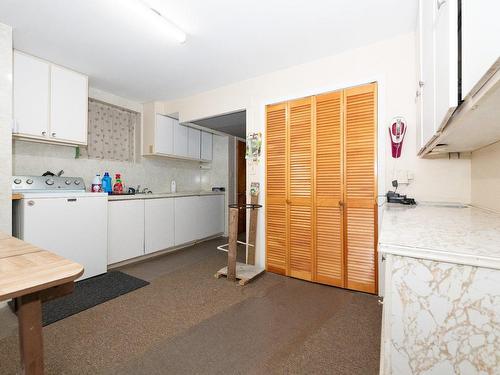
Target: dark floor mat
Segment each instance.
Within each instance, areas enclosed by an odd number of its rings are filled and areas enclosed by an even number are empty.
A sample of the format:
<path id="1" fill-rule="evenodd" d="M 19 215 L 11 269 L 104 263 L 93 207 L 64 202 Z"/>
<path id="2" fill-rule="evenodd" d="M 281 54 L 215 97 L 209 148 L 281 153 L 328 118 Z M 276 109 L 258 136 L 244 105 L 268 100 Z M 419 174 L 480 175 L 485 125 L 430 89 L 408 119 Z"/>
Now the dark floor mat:
<path id="1" fill-rule="evenodd" d="M 42 317 L 43 327 L 65 318 L 135 290 L 150 284 L 143 280 L 118 271 L 113 271 L 102 275 L 76 282 L 75 289 L 73 293 L 64 297 L 46 302 L 42 307 Z"/>

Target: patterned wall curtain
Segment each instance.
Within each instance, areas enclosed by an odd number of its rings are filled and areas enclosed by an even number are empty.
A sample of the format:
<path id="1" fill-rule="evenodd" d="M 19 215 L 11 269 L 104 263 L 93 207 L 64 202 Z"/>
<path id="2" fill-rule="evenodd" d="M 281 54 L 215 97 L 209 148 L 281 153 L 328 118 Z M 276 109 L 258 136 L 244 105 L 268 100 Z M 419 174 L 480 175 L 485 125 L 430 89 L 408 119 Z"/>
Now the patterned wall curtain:
<path id="1" fill-rule="evenodd" d="M 134 158 L 135 133 L 140 117 L 139 113 L 134 112 L 91 99 L 89 99 L 88 134 L 88 145 L 86 151 L 88 158 L 115 160 L 133 162 Z M 84 149 L 81 155 L 86 154 Z"/>

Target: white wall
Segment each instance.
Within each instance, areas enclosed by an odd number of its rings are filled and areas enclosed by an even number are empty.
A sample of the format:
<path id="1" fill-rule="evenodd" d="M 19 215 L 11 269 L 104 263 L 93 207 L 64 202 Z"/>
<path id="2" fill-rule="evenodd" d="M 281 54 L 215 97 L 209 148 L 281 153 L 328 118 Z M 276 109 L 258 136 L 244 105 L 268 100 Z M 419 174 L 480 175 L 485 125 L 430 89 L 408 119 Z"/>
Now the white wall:
<path id="1" fill-rule="evenodd" d="M 471 168 L 472 178 L 472 189 L 471 196 L 472 204 L 478 207 L 489 209 L 495 211 L 500 212 L 500 142 L 498 142 L 472 153 L 472 164 Z"/>
<path id="2" fill-rule="evenodd" d="M 470 160 L 417 160 L 416 136 L 415 131 L 416 114 L 415 103 L 416 79 L 415 35 L 410 33 L 323 59 L 285 69 L 189 97 L 163 103 L 166 113 L 179 112 L 181 122 L 185 122 L 229 112 L 246 109 L 247 119 L 247 133 L 259 131 L 265 136 L 265 106 L 268 104 L 375 81 L 379 84 L 379 189 L 379 195 L 384 195 L 390 184 L 394 162 L 389 153 L 388 125 L 392 117 L 399 115 L 406 117 L 409 127 L 402 157 L 397 162 L 396 168 L 411 171 L 414 176 L 414 181 L 406 190 L 419 200 L 437 201 L 435 200 L 470 202 Z M 264 249 L 265 245 L 264 210 L 260 210 L 257 243 L 257 258 L 260 265 L 264 265 L 265 259 Z M 256 181 L 261 183 L 261 196 L 265 195 L 264 186 L 264 158 L 257 169 L 247 168 L 247 184 Z"/>
<path id="3" fill-rule="evenodd" d="M 83 158 L 75 159 L 75 147 L 20 141 L 15 141 L 13 149 L 13 173 L 19 175 L 39 175 L 48 170 L 56 172 L 63 168 L 66 176 L 82 176 L 85 180 L 86 185 L 90 186 L 92 179 L 96 173 L 102 174 L 107 170 L 110 174 L 121 173 L 125 186 L 136 186 L 140 184 L 142 188 L 147 187 L 155 192 L 169 192 L 171 180 L 176 180 L 178 191 L 198 191 L 202 189 L 212 189 L 210 184 L 220 181 L 220 170 L 216 168 L 202 172 L 197 162 L 155 157 L 140 157 L 140 140 L 138 139 L 136 145 L 136 163 Z M 105 92 L 90 87 L 89 96 L 99 100 L 142 113 L 142 104 Z M 217 146 L 219 142 L 214 142 L 214 161 L 225 158 L 227 164 L 227 150 Z"/>
<path id="4" fill-rule="evenodd" d="M 208 170 L 202 170 L 201 180 L 202 178 L 201 186 L 202 190 L 210 190 L 214 187 L 226 187 L 225 202 L 225 234 L 228 234 L 228 194 L 227 189 L 228 191 L 229 159 L 229 137 L 227 136 L 213 134 L 213 155 L 212 162 Z"/>
<path id="5" fill-rule="evenodd" d="M 11 143 L 12 105 L 12 30 L 10 27 L 0 23 L 0 231 L 10 234 L 12 222 L 11 217 L 12 210 L 11 207 L 11 170 L 12 166 Z"/>

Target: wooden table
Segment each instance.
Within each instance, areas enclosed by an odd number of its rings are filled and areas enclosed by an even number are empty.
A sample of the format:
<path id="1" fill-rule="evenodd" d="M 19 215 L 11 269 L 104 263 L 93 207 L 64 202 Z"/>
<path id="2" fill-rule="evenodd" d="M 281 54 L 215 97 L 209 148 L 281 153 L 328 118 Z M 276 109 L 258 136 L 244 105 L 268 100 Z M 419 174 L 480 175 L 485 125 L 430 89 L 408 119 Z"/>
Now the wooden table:
<path id="1" fill-rule="evenodd" d="M 70 293 L 74 290 L 74 280 L 81 276 L 84 270 L 82 266 L 48 251 L 43 250 L 25 242 L 0 232 L 0 301 L 11 299 L 15 299 L 19 324 L 19 335 L 22 370 L 23 374 L 43 374 L 44 370 L 43 357 L 42 316 L 41 305 L 43 301 L 57 298 Z"/>

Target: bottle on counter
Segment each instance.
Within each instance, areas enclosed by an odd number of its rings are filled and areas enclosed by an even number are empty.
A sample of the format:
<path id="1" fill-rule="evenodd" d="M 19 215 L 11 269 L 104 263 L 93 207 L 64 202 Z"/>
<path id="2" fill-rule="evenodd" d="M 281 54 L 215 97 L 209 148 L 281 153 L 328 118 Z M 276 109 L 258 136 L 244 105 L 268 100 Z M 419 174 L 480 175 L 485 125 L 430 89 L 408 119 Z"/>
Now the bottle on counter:
<path id="1" fill-rule="evenodd" d="M 176 182 L 177 181 L 173 180 L 171 182 L 171 193 L 176 193 Z"/>
<path id="2" fill-rule="evenodd" d="M 103 192 L 105 192 L 109 194 L 112 193 L 112 182 L 108 172 L 105 172 L 101 182 L 102 186 L 101 188 Z"/>
<path id="3" fill-rule="evenodd" d="M 115 173 L 115 183 L 113 186 L 113 193 L 116 194 L 123 194 L 123 185 L 121 180 L 121 176 L 118 172 L 116 175 Z"/>
<path id="4" fill-rule="evenodd" d="M 91 188 L 91 192 L 101 192 L 102 190 L 102 184 L 100 174 L 96 174 L 92 182 Z"/>

